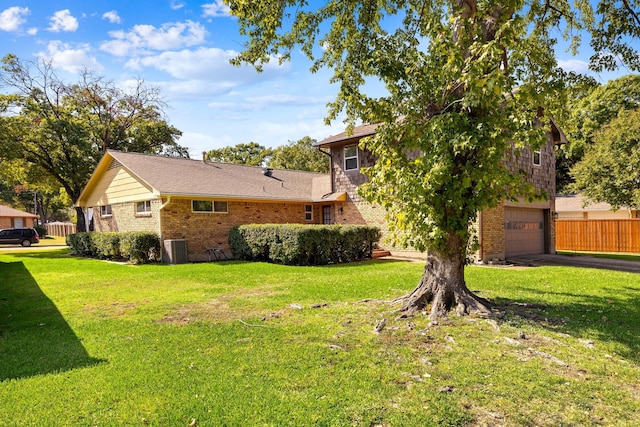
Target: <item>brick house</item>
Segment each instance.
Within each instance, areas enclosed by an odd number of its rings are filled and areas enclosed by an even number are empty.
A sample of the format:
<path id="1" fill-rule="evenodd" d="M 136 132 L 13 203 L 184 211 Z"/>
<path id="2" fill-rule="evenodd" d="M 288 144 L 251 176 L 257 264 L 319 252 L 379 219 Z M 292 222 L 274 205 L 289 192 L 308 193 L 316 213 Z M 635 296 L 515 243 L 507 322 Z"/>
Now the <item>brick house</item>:
<path id="1" fill-rule="evenodd" d="M 216 247 L 229 255 L 228 232 L 233 225 L 252 223 L 289 223 L 310 224 L 331 223 L 328 206 L 335 202 L 346 198 L 346 194 L 331 192 L 330 175 L 297 171 L 281 170 L 170 157 L 165 157 L 108 150 L 103 157 L 76 203 L 92 214 L 95 231 L 150 231 L 158 233 L 162 240 L 186 240 L 189 261 L 208 260 L 207 249 Z"/>
<path id="2" fill-rule="evenodd" d="M 0 204 L 0 229 L 9 228 L 20 228 L 25 227 L 29 228 L 34 227 L 37 216 L 33 214 L 14 209 Z"/>
<path id="3" fill-rule="evenodd" d="M 516 156 L 513 149 L 504 155 L 504 163 L 513 171 L 524 170 L 527 174 L 527 181 L 533 183 L 536 188 L 545 190 L 549 196 L 548 200 L 531 203 L 504 201 L 495 208 L 480 212 L 475 226 L 481 247 L 477 255 L 478 260 L 484 262 L 502 261 L 511 256 L 531 254 L 555 253 L 554 215 L 555 211 L 555 144 L 566 143 L 566 138 L 560 129 L 551 121 L 546 144 L 538 151 L 522 150 L 520 156 Z M 371 166 L 376 160 L 372 153 L 361 149 L 358 144 L 360 139 L 374 134 L 378 124 L 356 126 L 349 135 L 344 132 L 317 142 L 315 146 L 329 154 L 331 159 L 331 173 L 332 192 L 345 193 L 347 198 L 333 203 L 329 215 L 338 223 L 379 225 L 385 235 L 386 230 L 384 209 L 361 199 L 357 192 L 358 186 L 367 181 L 367 177 L 360 172 L 360 168 Z M 409 256 L 420 255 L 414 251 L 387 247 L 393 254 Z"/>

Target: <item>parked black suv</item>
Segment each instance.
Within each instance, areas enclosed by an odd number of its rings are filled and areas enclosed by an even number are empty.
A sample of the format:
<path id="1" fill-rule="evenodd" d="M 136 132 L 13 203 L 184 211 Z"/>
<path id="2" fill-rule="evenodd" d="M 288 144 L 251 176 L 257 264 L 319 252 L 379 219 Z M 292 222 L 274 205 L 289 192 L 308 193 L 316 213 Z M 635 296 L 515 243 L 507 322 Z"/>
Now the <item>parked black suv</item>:
<path id="1" fill-rule="evenodd" d="M 0 230 L 0 244 L 20 244 L 25 247 L 31 246 L 31 244 L 39 243 L 39 236 L 36 230 L 32 228 L 14 228 L 10 229 L 4 229 Z"/>

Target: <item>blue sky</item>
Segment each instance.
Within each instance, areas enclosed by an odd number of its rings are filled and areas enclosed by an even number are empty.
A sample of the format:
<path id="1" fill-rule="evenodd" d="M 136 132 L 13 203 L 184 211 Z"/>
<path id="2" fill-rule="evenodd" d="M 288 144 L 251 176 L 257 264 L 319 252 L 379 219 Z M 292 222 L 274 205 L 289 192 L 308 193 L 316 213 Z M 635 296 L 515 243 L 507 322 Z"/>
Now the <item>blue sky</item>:
<path id="1" fill-rule="evenodd" d="M 336 89 L 328 83 L 331 72 L 324 70 L 312 75 L 308 70 L 310 63 L 302 55 L 294 56 L 292 62 L 283 65 L 269 64 L 260 75 L 250 67 L 238 68 L 229 65 L 228 60 L 242 50 L 243 40 L 237 31 L 237 21 L 231 17 L 221 0 L 204 1 L 180 0 L 75 0 L 37 1 L 0 0 L 0 56 L 13 53 L 23 60 L 51 58 L 59 76 L 70 82 L 75 81 L 78 72 L 86 67 L 120 84 L 139 78 L 159 87 L 167 103 L 168 121 L 183 132 L 180 144 L 189 147 L 192 157 L 199 157 L 201 151 L 253 141 L 271 148 L 307 136 L 319 139 L 341 132 L 344 126 L 341 120 L 325 127 L 326 103 L 333 99 Z M 559 49 L 557 57 L 566 70 L 585 71 L 589 55 L 585 48 L 583 56 L 575 57 Z M 593 75 L 604 84 L 613 75 Z"/>

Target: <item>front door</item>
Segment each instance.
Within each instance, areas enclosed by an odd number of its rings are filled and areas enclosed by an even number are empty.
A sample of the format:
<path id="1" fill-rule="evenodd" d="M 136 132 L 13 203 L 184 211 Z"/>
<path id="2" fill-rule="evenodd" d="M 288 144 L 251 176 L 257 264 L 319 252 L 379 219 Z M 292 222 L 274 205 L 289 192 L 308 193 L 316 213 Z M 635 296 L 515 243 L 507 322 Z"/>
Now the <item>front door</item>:
<path id="1" fill-rule="evenodd" d="M 333 208 L 329 205 L 324 205 L 326 206 L 322 206 L 322 216 L 323 224 L 332 224 L 332 215 L 331 208 Z"/>

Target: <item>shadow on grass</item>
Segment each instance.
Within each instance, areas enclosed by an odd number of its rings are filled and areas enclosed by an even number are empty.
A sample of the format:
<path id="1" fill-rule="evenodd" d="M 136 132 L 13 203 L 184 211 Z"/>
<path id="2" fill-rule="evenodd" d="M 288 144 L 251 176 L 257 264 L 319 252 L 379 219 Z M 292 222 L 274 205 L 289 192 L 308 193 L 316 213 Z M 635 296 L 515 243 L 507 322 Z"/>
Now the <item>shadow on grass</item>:
<path id="1" fill-rule="evenodd" d="M 521 301 L 517 302 L 498 298 L 493 301 L 499 309 L 504 310 L 508 313 L 537 323 L 547 329 L 585 339 L 593 339 L 620 344 L 618 351 L 621 356 L 640 363 L 640 296 L 640 287 L 628 286 L 622 286 L 618 288 L 603 289 L 605 296 L 586 295 L 564 292 L 552 292 L 531 288 L 518 287 L 518 289 L 533 295 L 540 295 L 539 299 L 534 297 L 525 302 Z M 547 298 L 551 295 L 568 302 L 558 303 L 549 303 Z"/>
<path id="2" fill-rule="evenodd" d="M 23 378 L 89 366 L 104 362 L 103 360 L 90 357 L 80 341 L 54 304 L 42 291 L 22 262 L 14 262 L 8 263 L 0 262 L 0 336 L 0 381 Z"/>

